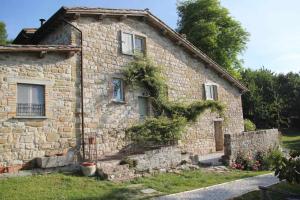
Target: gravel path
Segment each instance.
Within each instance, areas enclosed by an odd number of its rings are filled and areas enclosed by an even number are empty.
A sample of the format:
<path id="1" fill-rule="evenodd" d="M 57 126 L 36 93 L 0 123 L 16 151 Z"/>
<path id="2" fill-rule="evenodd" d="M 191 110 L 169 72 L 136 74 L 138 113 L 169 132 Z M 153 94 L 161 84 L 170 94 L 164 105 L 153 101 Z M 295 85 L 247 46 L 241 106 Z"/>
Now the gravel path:
<path id="1" fill-rule="evenodd" d="M 224 200 L 239 196 L 248 192 L 259 189 L 258 186 L 266 186 L 278 183 L 278 179 L 272 174 L 263 175 L 242 179 L 238 180 L 220 184 L 207 187 L 190 191 L 168 195 L 157 198 L 159 200 L 180 200 L 184 199 L 203 200 Z"/>

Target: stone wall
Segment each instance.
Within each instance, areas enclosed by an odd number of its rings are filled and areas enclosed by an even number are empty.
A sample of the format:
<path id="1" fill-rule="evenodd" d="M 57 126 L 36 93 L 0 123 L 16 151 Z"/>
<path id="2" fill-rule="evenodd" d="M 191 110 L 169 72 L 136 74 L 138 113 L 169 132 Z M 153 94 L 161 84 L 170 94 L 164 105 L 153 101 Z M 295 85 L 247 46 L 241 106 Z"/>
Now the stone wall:
<path id="1" fill-rule="evenodd" d="M 71 148 L 75 148 L 77 142 L 76 135 L 80 137 L 80 126 L 76 106 L 80 107 L 79 98 L 76 97 L 79 93 L 78 81 L 79 73 L 77 66 L 77 56 L 69 57 L 65 54 L 48 53 L 44 58 L 40 58 L 37 53 L 17 53 L 5 54 L 1 53 L 0 56 L 0 166 L 15 165 L 19 165 L 38 157 L 68 152 Z M 17 83 L 36 84 L 45 85 L 45 106 L 46 116 L 37 118 L 31 117 L 20 117 L 16 115 L 17 99 Z"/>
<path id="2" fill-rule="evenodd" d="M 138 171 L 143 171 L 157 169 L 166 169 L 173 168 L 180 164 L 180 163 L 183 159 L 183 157 L 179 148 L 174 146 L 171 146 L 167 147 L 162 147 L 158 149 L 152 150 L 147 151 L 143 154 L 129 156 L 129 158 L 137 161 L 137 166 L 134 168 Z"/>
<path id="3" fill-rule="evenodd" d="M 280 144 L 279 139 L 279 133 L 277 129 L 269 129 L 265 130 L 260 130 L 256 131 L 244 132 L 240 134 L 225 134 L 224 143 L 225 144 L 224 149 L 225 159 L 230 163 L 235 160 L 236 156 L 240 153 L 248 155 L 255 156 L 257 152 L 266 152 L 272 149 L 279 147 Z"/>
<path id="4" fill-rule="evenodd" d="M 225 118 L 223 132 L 229 134 L 240 134 L 243 130 L 243 121 L 241 99 L 241 94 L 239 90 L 221 77 L 203 63 L 195 58 L 147 23 L 130 17 L 123 20 L 108 18 L 97 20 L 95 18 L 82 16 L 72 23 L 83 32 L 83 72 L 85 131 L 86 135 L 97 134 L 98 155 L 105 156 L 115 154 L 130 144 L 125 139 L 125 129 L 139 122 L 138 105 L 138 97 L 142 92 L 129 87 L 125 91 L 125 103 L 112 102 L 110 85 L 113 77 L 122 78 L 122 70 L 124 66 L 133 60 L 133 56 L 121 54 L 120 31 L 135 33 L 146 38 L 146 47 L 147 55 L 158 65 L 162 67 L 162 72 L 168 84 L 169 100 L 191 102 L 204 99 L 203 83 L 215 83 L 218 87 L 218 99 L 226 105 Z M 0 53 L 0 60 L 0 153 L 0 165 L 19 164 L 39 156 L 50 154 L 60 153 L 79 144 L 81 132 L 80 107 L 80 55 L 69 57 L 65 54 L 49 53 L 43 58 L 39 58 L 36 53 L 12 53 L 6 54 Z M 180 147 L 184 151 L 196 154 L 203 154 L 215 152 L 214 121 L 220 120 L 216 114 L 206 111 L 195 123 L 191 123 L 184 131 Z M 23 81 L 45 84 L 46 90 L 46 117 L 42 119 L 21 119 L 16 117 L 16 84 Z M 41 44 L 79 44 L 78 32 L 68 25 L 62 24 L 42 40 Z"/>
<path id="5" fill-rule="evenodd" d="M 163 35 L 159 31 L 148 24 L 133 18 L 128 18 L 124 20 L 109 18 L 105 18 L 100 21 L 91 17 L 81 17 L 72 23 L 83 31 L 83 39 L 85 90 L 85 98 L 84 102 L 85 106 L 87 127 L 86 132 L 94 132 L 98 134 L 99 152 L 103 155 L 116 153 L 128 144 L 124 141 L 125 134 L 124 129 L 138 122 L 139 118 L 138 113 L 138 100 L 139 93 L 129 88 L 126 92 L 126 102 L 122 104 L 111 101 L 109 85 L 112 77 L 121 76 L 122 69 L 128 62 L 132 61 L 133 57 L 121 54 L 120 31 L 129 32 L 142 36 L 146 38 L 146 46 L 147 56 L 151 58 L 156 64 L 162 67 L 162 72 L 168 84 L 169 94 L 169 100 L 191 102 L 198 100 L 204 100 L 203 83 L 214 83 L 218 85 L 219 100 L 223 102 L 226 106 L 226 113 L 227 120 L 224 124 L 223 129 L 225 133 L 236 134 L 243 132 L 243 121 L 241 99 L 241 94 L 238 89 L 222 78 L 217 75 L 214 71 L 190 55 L 182 48 Z M 186 129 L 181 144 L 183 150 L 197 154 L 203 154 L 215 152 L 214 123 L 218 116 L 209 112 L 205 112 L 194 124 L 190 124 Z"/>

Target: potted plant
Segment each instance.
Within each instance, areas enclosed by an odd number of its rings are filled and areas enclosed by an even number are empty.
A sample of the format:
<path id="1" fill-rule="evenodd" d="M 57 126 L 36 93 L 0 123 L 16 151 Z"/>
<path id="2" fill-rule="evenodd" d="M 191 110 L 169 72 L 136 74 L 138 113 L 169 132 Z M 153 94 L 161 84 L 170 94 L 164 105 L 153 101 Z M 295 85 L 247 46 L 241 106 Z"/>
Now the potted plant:
<path id="1" fill-rule="evenodd" d="M 0 174 L 7 172 L 6 171 L 6 167 L 0 166 Z"/>
<path id="2" fill-rule="evenodd" d="M 96 164 L 93 162 L 84 162 L 80 164 L 81 170 L 84 176 L 91 176 L 95 175 L 96 171 Z"/>

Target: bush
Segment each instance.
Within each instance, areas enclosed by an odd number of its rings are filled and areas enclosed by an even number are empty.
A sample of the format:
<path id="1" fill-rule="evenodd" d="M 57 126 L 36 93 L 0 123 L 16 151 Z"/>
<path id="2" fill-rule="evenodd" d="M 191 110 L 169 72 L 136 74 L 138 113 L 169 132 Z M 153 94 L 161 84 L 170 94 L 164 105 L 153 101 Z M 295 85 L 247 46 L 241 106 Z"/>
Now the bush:
<path id="1" fill-rule="evenodd" d="M 235 169 L 246 170 L 252 170 L 256 171 L 260 169 L 261 169 L 261 163 L 257 160 L 255 158 L 254 160 L 252 156 L 247 156 L 244 154 L 240 152 L 237 156 L 235 161 L 232 165 L 231 167 Z"/>
<path id="2" fill-rule="evenodd" d="M 269 170 L 271 169 L 274 170 L 276 166 L 277 166 L 279 162 L 280 163 L 283 156 L 283 153 L 278 149 L 274 149 L 276 150 L 272 150 L 267 153 L 268 154 L 264 156 L 262 161 L 264 168 L 264 169 Z"/>
<path id="3" fill-rule="evenodd" d="M 243 153 L 239 152 L 236 158 L 231 167 L 235 169 L 246 170 L 255 170 L 253 171 L 260 170 L 266 170 L 275 169 L 281 161 L 283 156 L 282 152 L 278 149 L 274 149 L 276 150 L 271 150 L 265 153 L 263 152 L 257 152 L 255 156 L 247 156 Z"/>
<path id="4" fill-rule="evenodd" d="M 279 179 L 280 180 L 286 180 L 290 183 L 296 184 L 300 184 L 300 152 L 298 151 L 292 151 L 291 153 L 290 151 L 290 156 L 291 157 L 287 158 L 283 156 L 275 163 L 275 177 L 276 175 Z"/>
<path id="5" fill-rule="evenodd" d="M 175 141 L 180 139 L 182 130 L 187 121 L 184 117 L 176 117 L 172 119 L 167 117 L 161 116 L 162 117 L 154 118 L 150 118 L 146 119 L 144 123 L 137 125 L 134 126 L 130 128 L 126 131 L 128 137 L 133 141 L 140 144 L 150 143 L 152 142 L 156 144 L 167 144 L 171 141 Z"/>
<path id="6" fill-rule="evenodd" d="M 121 160 L 119 164 L 122 165 L 128 164 L 129 168 L 133 168 L 137 166 L 137 160 L 131 159 L 127 157 L 126 157 L 122 160 Z"/>
<path id="7" fill-rule="evenodd" d="M 251 120 L 247 119 L 245 119 L 244 122 L 244 127 L 245 131 L 255 131 L 256 130 L 256 126 Z"/>

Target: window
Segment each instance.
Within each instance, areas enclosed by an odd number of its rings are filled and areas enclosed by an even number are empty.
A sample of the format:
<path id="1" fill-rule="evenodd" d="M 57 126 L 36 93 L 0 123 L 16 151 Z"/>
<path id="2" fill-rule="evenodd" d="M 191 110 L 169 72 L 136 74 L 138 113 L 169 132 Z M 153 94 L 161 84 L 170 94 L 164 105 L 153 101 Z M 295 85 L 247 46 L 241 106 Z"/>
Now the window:
<path id="1" fill-rule="evenodd" d="M 204 84 L 205 90 L 205 94 L 206 100 L 218 100 L 217 85 L 211 84 Z"/>
<path id="2" fill-rule="evenodd" d="M 113 93 L 112 97 L 114 101 L 123 102 L 125 101 L 124 94 L 124 85 L 123 80 L 118 78 L 114 78 L 112 81 Z"/>
<path id="3" fill-rule="evenodd" d="M 134 42 L 135 46 L 135 52 L 140 53 L 144 53 L 145 49 L 145 47 L 143 46 L 145 46 L 144 42 L 145 44 L 145 40 L 144 38 L 139 36 L 135 36 L 135 44 Z"/>
<path id="4" fill-rule="evenodd" d="M 121 43 L 122 52 L 123 54 L 132 55 L 135 53 L 145 53 L 145 38 L 140 36 L 128 33 L 122 32 L 121 35 L 121 39 L 122 45 Z"/>
<path id="5" fill-rule="evenodd" d="M 149 116 L 149 102 L 147 97 L 140 97 L 142 96 L 138 97 L 138 103 L 140 118 L 143 119 L 148 116 Z"/>
<path id="6" fill-rule="evenodd" d="M 17 84 L 17 116 L 45 116 L 45 88 L 43 85 L 23 84 Z"/>

